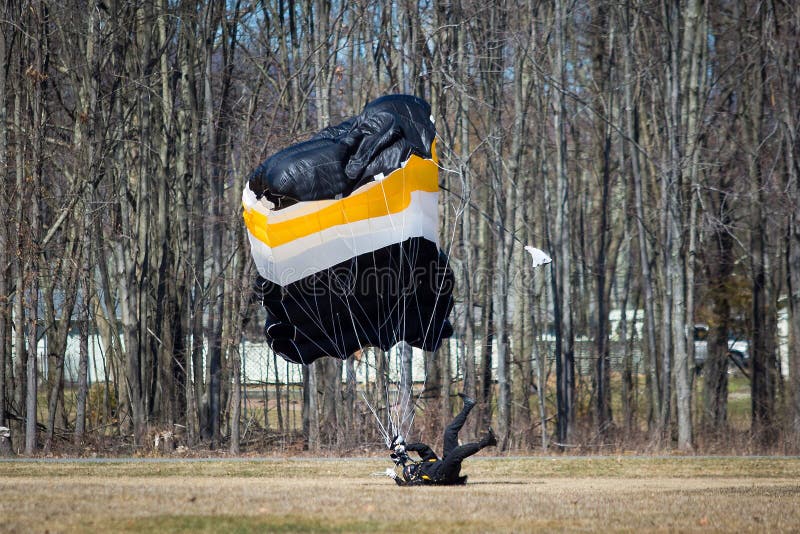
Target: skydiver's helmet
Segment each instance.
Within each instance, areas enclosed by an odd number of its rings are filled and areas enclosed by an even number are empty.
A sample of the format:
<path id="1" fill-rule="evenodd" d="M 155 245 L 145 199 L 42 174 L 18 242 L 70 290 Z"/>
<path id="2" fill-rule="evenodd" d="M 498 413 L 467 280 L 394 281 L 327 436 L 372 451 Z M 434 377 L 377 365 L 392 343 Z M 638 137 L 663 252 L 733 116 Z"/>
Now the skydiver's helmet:
<path id="1" fill-rule="evenodd" d="M 390 454 L 390 456 L 395 464 L 399 466 L 403 466 L 411 460 L 405 450 L 397 451 Z"/>
<path id="2" fill-rule="evenodd" d="M 403 436 L 399 435 L 395 435 L 393 438 L 389 447 L 390 449 L 394 450 L 399 446 L 405 447 L 405 440 Z"/>
<path id="3" fill-rule="evenodd" d="M 396 465 L 403 466 L 410 461 L 405 448 L 405 442 L 403 437 L 398 435 L 394 437 L 389 448 L 393 451 L 390 456 Z"/>

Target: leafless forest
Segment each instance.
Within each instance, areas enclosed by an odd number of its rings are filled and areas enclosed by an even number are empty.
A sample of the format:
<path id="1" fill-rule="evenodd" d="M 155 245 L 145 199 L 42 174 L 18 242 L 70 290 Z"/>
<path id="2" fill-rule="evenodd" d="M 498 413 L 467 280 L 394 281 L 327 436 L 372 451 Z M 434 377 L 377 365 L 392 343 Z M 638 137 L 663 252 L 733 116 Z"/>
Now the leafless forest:
<path id="1" fill-rule="evenodd" d="M 434 440 L 463 390 L 479 399 L 479 415 L 464 434 L 475 435 L 491 422 L 505 450 L 712 450 L 738 432 L 751 451 L 797 452 L 800 433 L 800 6 L 791 0 L 575 0 L 432 0 L 381 2 L 358 0 L 107 0 L 95 2 L 2 0 L 0 7 L 0 215 L 0 428 L 0 455 L 92 450 L 130 453 L 162 446 L 261 452 L 277 445 L 336 451 L 379 442 L 365 398 L 380 412 L 388 359 L 372 349 L 343 362 L 329 357 L 289 376 L 280 357 L 266 355 L 267 378 L 242 380 L 242 341 L 263 342 L 262 312 L 250 297 L 254 273 L 241 217 L 241 191 L 249 171 L 274 152 L 360 111 L 366 102 L 388 93 L 410 93 L 430 101 L 436 121 L 441 187 L 441 241 L 456 275 L 453 341 L 434 354 L 422 354 L 424 371 L 399 386 L 415 390 L 418 435 Z M 745 429 L 731 428 L 729 380 L 745 376 L 750 400 Z M 90 339 L 100 339 L 104 379 L 90 380 Z M 526 243 L 550 252 L 551 266 L 531 270 Z M 693 333 L 696 323 L 708 326 L 701 371 Z M 64 373 L 71 340 L 77 341 L 78 371 Z M 747 342 L 746 359 L 728 353 L 733 338 Z M 347 379 L 364 366 L 370 381 Z"/>

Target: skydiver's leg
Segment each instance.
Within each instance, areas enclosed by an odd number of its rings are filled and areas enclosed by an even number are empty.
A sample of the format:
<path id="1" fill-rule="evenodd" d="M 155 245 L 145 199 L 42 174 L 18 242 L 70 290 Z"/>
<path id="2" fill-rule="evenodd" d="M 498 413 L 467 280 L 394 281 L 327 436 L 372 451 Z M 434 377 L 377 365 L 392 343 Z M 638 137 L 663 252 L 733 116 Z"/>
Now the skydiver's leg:
<path id="1" fill-rule="evenodd" d="M 451 450 L 449 454 L 445 456 L 442 461 L 441 472 L 444 484 L 456 484 L 460 482 L 459 478 L 462 461 L 470 456 L 475 454 L 482 449 L 486 447 L 496 445 L 496 439 L 490 428 L 489 434 L 478 442 L 469 443 L 464 445 L 458 446 Z"/>
<path id="2" fill-rule="evenodd" d="M 464 399 L 464 405 L 461 411 L 446 428 L 444 434 L 444 441 L 443 458 L 446 458 L 454 449 L 458 447 L 458 433 L 463 426 L 468 415 L 476 403 L 474 399 L 463 395 L 461 395 Z"/>

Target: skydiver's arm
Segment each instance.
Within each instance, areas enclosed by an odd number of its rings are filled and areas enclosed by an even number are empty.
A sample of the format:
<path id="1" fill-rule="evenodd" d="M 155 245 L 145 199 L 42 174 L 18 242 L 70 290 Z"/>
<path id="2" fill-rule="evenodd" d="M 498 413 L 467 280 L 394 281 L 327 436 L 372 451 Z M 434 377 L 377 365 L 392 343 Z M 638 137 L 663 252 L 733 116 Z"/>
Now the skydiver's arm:
<path id="1" fill-rule="evenodd" d="M 421 443 L 414 443 L 406 445 L 406 451 L 413 451 L 419 454 L 423 461 L 438 460 L 438 457 L 428 445 Z"/>
<path id="2" fill-rule="evenodd" d="M 410 479 L 412 480 L 406 480 L 405 475 L 398 474 L 395 470 L 391 468 L 387 468 L 385 472 L 386 475 L 393 479 L 398 486 L 411 486 L 420 485 L 424 482 L 422 480 L 415 478 Z"/>

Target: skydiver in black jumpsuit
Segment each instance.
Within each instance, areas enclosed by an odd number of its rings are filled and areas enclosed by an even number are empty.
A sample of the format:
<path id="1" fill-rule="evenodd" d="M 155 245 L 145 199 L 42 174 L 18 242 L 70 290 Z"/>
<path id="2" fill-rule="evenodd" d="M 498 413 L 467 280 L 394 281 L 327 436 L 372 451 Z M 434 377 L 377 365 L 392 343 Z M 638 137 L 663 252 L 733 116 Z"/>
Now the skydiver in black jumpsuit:
<path id="1" fill-rule="evenodd" d="M 464 405 L 461 411 L 447 427 L 444 433 L 444 446 L 443 455 L 441 460 L 428 445 L 421 443 L 406 444 L 396 438 L 393 444 L 393 452 L 391 456 L 397 465 L 402 468 L 402 475 L 398 475 L 393 469 L 387 469 L 387 473 L 399 486 L 418 485 L 464 485 L 468 477 L 460 475 L 462 461 L 485 447 L 497 445 L 497 441 L 492 429 L 488 429 L 487 435 L 478 442 L 474 442 L 458 446 L 458 433 L 464 424 L 469 413 L 475 404 L 475 400 L 460 394 L 464 400 Z M 418 462 L 413 461 L 407 456 L 407 451 L 417 452 L 422 459 Z"/>

